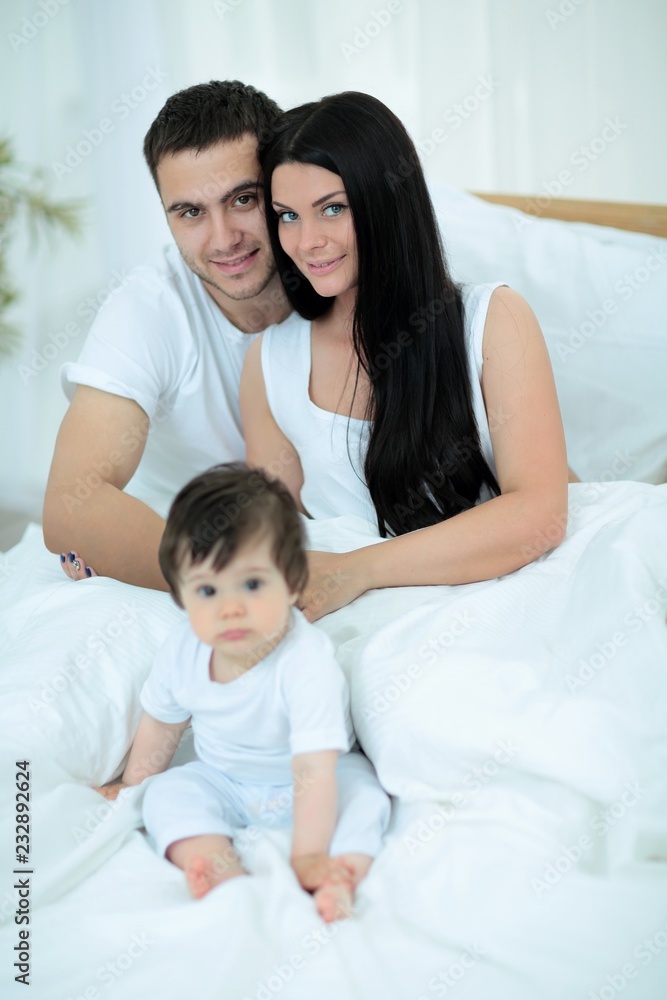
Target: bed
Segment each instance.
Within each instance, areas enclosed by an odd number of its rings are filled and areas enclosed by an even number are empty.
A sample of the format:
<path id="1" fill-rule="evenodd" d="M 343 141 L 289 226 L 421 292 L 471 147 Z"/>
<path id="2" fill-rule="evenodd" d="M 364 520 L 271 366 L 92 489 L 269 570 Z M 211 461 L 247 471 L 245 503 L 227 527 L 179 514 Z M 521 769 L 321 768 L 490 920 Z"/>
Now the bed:
<path id="1" fill-rule="evenodd" d="M 23 995 L 21 961 L 30 966 L 31 997 L 47 1000 L 197 997 L 201 1000 L 426 1000 L 453 995 L 461 1000 L 612 1000 L 661 1000 L 667 993 L 667 490 L 667 331 L 667 210 L 649 212 L 653 233 L 630 232 L 589 222 L 539 218 L 537 198 L 509 207 L 434 182 L 432 189 L 455 276 L 461 281 L 505 280 L 524 294 L 541 320 L 554 364 L 572 465 L 584 482 L 571 485 L 567 539 L 557 550 L 505 578 L 459 587 L 400 588 L 373 592 L 321 621 L 350 680 L 356 730 L 394 804 L 386 847 L 361 889 L 354 919 L 327 927 L 318 920 L 311 899 L 299 889 L 286 861 L 287 843 L 279 831 L 253 831 L 242 848 L 253 877 L 228 884 L 196 903 L 187 894 L 181 872 L 156 856 L 141 829 L 141 787 L 108 804 L 90 788 L 119 774 L 139 715 L 138 694 L 157 646 L 182 615 L 167 596 L 100 577 L 73 585 L 45 549 L 36 525 L 0 560 L 0 747 L 2 751 L 0 978 L 3 996 Z M 335 551 L 380 541 L 359 518 L 309 523 L 312 546 Z M 17 794 L 30 775 L 30 854 L 17 852 Z M 191 758 L 187 732 L 174 763 Z"/>

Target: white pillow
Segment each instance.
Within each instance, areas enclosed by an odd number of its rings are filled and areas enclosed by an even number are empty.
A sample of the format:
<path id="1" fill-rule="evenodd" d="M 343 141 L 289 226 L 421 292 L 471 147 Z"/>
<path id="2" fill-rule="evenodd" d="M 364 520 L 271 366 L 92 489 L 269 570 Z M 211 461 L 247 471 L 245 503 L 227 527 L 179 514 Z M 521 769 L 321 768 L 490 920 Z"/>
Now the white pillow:
<path id="1" fill-rule="evenodd" d="M 93 784 L 104 783 L 115 774 L 132 741 L 141 710 L 138 695 L 157 650 L 169 631 L 184 616 L 168 594 L 139 588 L 101 577 L 75 583 L 64 576 L 55 556 L 45 549 L 40 528 L 31 524 L 20 543 L 6 554 L 0 585 L 0 714 L 4 733 L 37 768 L 40 759 L 53 761 L 75 780 Z"/>
<path id="2" fill-rule="evenodd" d="M 584 481 L 639 480 L 656 483 L 667 481 L 667 407 L 664 402 L 667 367 L 667 240 L 605 227 L 538 219 L 507 207 L 490 204 L 437 181 L 430 185 L 454 279 L 474 283 L 504 280 L 523 295 L 534 309 L 546 337 L 554 370 L 565 427 L 570 464 Z"/>

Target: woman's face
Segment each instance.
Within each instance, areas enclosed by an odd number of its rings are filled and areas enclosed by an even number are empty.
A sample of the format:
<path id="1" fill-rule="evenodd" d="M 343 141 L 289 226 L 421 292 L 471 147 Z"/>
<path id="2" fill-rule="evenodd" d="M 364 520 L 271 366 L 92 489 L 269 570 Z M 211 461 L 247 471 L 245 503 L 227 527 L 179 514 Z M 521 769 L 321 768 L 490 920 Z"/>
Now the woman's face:
<path id="1" fill-rule="evenodd" d="M 299 163 L 285 163 L 276 168 L 272 177 L 272 206 L 279 218 L 278 229 L 281 246 L 298 268 L 308 279 L 319 294 L 326 297 L 340 296 L 356 288 L 358 268 L 355 231 L 346 193 L 340 176 L 316 165 Z"/>

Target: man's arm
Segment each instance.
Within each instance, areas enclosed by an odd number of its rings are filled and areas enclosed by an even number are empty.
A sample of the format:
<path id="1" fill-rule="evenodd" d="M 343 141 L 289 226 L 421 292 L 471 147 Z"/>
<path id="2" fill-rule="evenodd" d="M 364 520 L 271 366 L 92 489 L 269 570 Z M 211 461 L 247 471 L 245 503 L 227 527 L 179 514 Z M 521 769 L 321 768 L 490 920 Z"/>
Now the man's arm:
<path id="1" fill-rule="evenodd" d="M 145 504 L 122 491 L 136 470 L 143 453 L 150 422 L 145 412 L 135 401 L 86 386 L 78 386 L 59 431 L 46 490 L 43 517 L 44 540 L 51 552 L 78 551 L 96 572 L 134 585 L 163 590 L 167 587 L 159 567 L 157 554 L 165 522 Z"/>

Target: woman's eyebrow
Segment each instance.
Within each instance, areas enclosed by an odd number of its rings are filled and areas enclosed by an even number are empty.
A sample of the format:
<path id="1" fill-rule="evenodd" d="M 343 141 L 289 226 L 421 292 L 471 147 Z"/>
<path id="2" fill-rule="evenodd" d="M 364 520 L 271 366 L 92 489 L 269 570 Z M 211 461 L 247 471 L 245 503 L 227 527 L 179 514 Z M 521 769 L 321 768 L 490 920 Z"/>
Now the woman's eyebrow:
<path id="1" fill-rule="evenodd" d="M 324 202 L 337 195 L 345 195 L 345 190 L 338 190 L 324 196 L 316 201 L 312 203 L 312 207 L 317 207 Z"/>
<path id="2" fill-rule="evenodd" d="M 339 190 L 326 195 L 313 202 L 311 207 L 317 207 L 329 199 L 339 194 L 345 195 L 345 190 Z M 285 209 L 291 210 L 288 206 L 276 200 L 272 200 L 272 205 Z"/>

